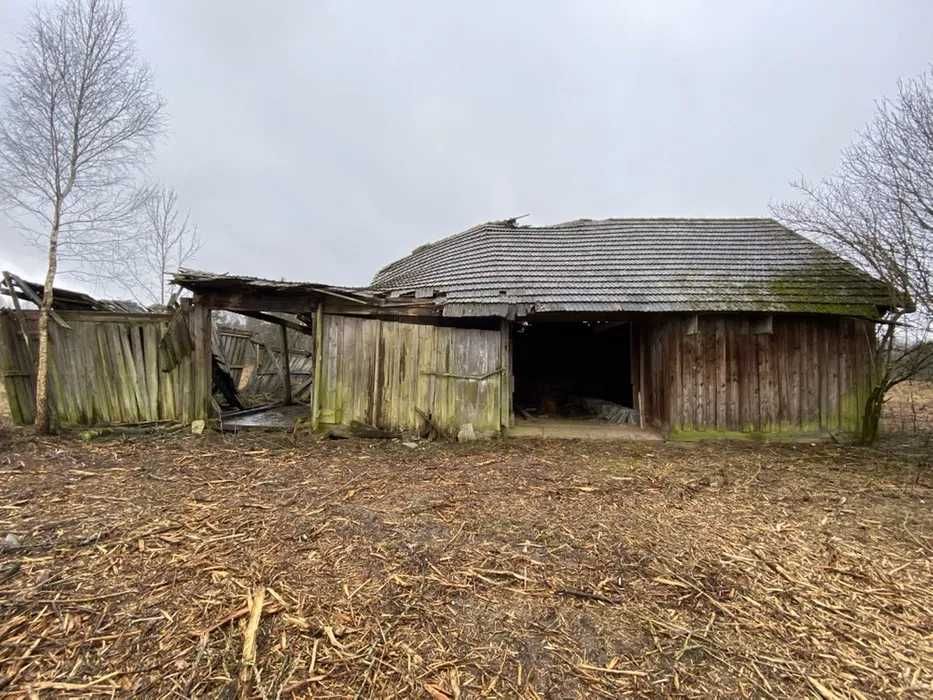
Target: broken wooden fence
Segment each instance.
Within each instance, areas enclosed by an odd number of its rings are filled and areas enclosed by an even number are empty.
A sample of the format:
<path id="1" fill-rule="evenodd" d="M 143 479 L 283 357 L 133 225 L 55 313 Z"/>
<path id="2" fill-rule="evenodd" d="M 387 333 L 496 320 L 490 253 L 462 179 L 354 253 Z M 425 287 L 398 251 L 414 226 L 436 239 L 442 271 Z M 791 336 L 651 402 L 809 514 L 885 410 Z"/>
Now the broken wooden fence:
<path id="1" fill-rule="evenodd" d="M 50 322 L 50 403 L 56 423 L 63 425 L 93 425 L 166 421 L 188 422 L 204 416 L 205 396 L 201 387 L 209 385 L 209 379 L 200 376 L 206 365 L 193 350 L 200 330 L 197 326 L 207 320 L 204 315 L 179 312 L 174 321 L 172 314 L 142 314 L 76 311 L 58 311 L 66 326 Z M 0 314 L 0 376 L 4 383 L 13 420 L 19 425 L 33 422 L 35 406 L 35 370 L 38 345 L 37 312 L 2 310 Z M 170 342 L 160 342 L 171 327 Z"/>
<path id="2" fill-rule="evenodd" d="M 259 340 L 248 330 L 227 326 L 216 326 L 215 331 L 219 350 L 226 362 L 231 375 L 241 394 L 260 397 L 277 396 L 283 394 L 283 354 L 281 348 L 273 347 Z M 313 369 L 312 352 L 291 348 L 289 354 L 289 373 L 294 398 L 301 401 L 309 400 Z"/>

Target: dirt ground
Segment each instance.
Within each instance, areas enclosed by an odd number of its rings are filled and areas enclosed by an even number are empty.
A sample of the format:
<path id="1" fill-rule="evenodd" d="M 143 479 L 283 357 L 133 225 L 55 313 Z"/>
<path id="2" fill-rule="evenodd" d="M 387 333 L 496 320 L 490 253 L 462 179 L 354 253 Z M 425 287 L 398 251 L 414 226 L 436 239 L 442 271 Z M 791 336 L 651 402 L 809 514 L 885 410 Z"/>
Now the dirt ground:
<path id="1" fill-rule="evenodd" d="M 0 696 L 235 697 L 251 593 L 265 591 L 254 666 L 246 665 L 247 693 L 257 697 L 620 697 L 929 697 L 933 691 L 933 473 L 929 444 L 893 441 L 873 450 L 832 445 L 692 444 L 522 441 L 406 446 L 396 442 L 328 441 L 264 434 L 147 437 L 83 442 L 75 438 L 36 439 L 21 431 L 0 432 L 0 536 L 14 535 L 0 559 Z"/>

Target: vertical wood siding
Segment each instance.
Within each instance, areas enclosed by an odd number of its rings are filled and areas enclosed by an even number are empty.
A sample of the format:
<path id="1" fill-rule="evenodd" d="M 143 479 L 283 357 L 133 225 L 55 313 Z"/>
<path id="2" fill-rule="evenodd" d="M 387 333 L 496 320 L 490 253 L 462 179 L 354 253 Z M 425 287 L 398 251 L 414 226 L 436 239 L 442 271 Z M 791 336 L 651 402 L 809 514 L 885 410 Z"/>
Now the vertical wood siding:
<path id="1" fill-rule="evenodd" d="M 430 414 L 439 427 L 450 435 L 455 435 L 463 423 L 472 423 L 477 431 L 499 431 L 503 421 L 502 402 L 507 395 L 508 369 L 502 362 L 507 344 L 503 342 L 500 331 L 448 327 L 325 314 L 323 320 L 318 417 L 321 424 L 347 424 L 355 420 L 390 430 L 418 430 L 423 423 L 415 408 Z"/>
<path id="2" fill-rule="evenodd" d="M 645 415 L 651 425 L 676 432 L 808 433 L 857 430 L 870 379 L 869 348 L 874 336 L 871 322 L 835 317 L 774 316 L 771 333 L 755 333 L 755 324 L 743 316 L 700 316 L 698 333 L 688 334 L 688 319 L 679 315 L 643 324 L 644 386 Z"/>
<path id="3" fill-rule="evenodd" d="M 206 403 L 203 372 L 196 371 L 204 360 L 197 352 L 181 358 L 170 372 L 163 372 L 158 343 L 172 320 L 168 314 L 136 315 L 60 311 L 60 316 L 69 324 L 70 330 L 50 322 L 50 401 L 55 421 L 61 425 L 101 425 L 165 420 L 186 422 L 204 417 Z M 35 398 L 35 367 L 38 344 L 35 312 L 26 314 L 25 329 L 30 339 L 28 348 L 23 336 L 18 313 L 0 313 L 0 369 L 15 424 L 29 424 L 34 420 Z M 196 331 L 205 320 L 196 314 L 192 330 Z"/>

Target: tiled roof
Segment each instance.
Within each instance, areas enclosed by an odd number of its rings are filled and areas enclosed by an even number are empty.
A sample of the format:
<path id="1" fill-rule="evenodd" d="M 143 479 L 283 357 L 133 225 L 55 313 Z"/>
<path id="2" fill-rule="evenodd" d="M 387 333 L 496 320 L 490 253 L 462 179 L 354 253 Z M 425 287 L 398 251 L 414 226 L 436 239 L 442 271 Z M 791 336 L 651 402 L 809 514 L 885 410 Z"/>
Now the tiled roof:
<path id="1" fill-rule="evenodd" d="M 797 312 L 874 315 L 878 308 L 891 305 L 891 296 L 881 283 L 810 240 L 769 219 L 585 219 L 547 226 L 516 226 L 513 220 L 486 223 L 420 248 L 377 273 L 371 287 L 392 297 L 434 298 L 447 315 L 509 315 L 556 311 L 708 312 L 712 311 Z"/>

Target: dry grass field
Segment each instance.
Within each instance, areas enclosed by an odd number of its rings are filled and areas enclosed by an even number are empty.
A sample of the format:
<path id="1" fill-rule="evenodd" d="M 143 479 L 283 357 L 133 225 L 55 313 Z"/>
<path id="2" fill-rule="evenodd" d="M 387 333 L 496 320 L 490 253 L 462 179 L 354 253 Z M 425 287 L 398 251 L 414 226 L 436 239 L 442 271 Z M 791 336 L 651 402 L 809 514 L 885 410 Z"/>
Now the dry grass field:
<path id="1" fill-rule="evenodd" d="M 928 448 L 910 440 L 871 449 L 821 445 L 693 444 L 509 441 L 467 445 L 313 441 L 268 434 L 186 436 L 81 442 L 74 438 L 37 439 L 17 430 L 0 438 L 0 538 L 13 533 L 17 543 L 0 554 L 0 695 L 193 697 L 197 696 L 425 698 L 510 697 L 929 697 L 933 691 L 933 476 Z M 254 665 L 241 663 L 251 596 L 262 590 L 266 600 L 258 616 Z"/>
<path id="2" fill-rule="evenodd" d="M 889 432 L 912 433 L 933 433 L 933 382 L 927 381 L 904 382 L 894 388 L 888 398 L 884 413 L 883 426 Z"/>

